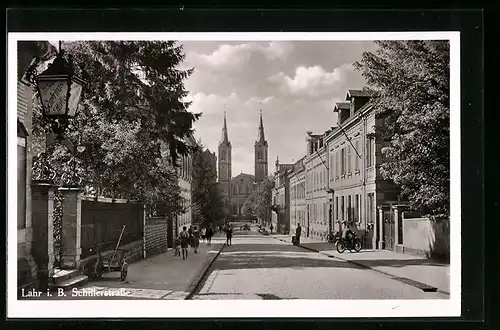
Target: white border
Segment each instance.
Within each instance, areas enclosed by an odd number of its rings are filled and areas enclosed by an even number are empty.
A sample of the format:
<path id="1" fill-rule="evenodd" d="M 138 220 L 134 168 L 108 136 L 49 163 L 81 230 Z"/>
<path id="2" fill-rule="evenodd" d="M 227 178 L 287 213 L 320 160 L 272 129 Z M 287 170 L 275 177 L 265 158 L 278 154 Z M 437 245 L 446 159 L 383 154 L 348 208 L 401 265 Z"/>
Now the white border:
<path id="1" fill-rule="evenodd" d="M 8 236 L 7 299 L 7 317 L 12 318 L 185 318 L 202 317 L 206 318 L 223 317 L 288 317 L 295 318 L 312 317 L 316 318 L 349 317 L 433 317 L 460 316 L 461 310 L 461 181 L 460 156 L 460 32 L 408 32 L 335 33 L 148 33 L 49 33 L 8 33 L 8 133 L 9 139 L 8 146 L 9 196 L 17 196 L 17 187 L 16 180 L 12 180 L 17 174 L 16 138 L 17 88 L 17 40 L 44 40 L 54 42 L 60 40 L 153 40 L 210 41 L 330 40 L 342 41 L 382 40 L 450 40 L 450 92 L 450 104 L 451 108 L 450 127 L 451 146 L 450 155 L 451 182 L 450 269 L 450 298 L 445 300 L 304 300 L 258 301 L 249 300 L 193 301 L 124 301 L 98 300 L 35 301 L 17 300 L 17 221 L 8 221 Z M 17 219 L 16 198 L 9 198 L 8 219 Z"/>

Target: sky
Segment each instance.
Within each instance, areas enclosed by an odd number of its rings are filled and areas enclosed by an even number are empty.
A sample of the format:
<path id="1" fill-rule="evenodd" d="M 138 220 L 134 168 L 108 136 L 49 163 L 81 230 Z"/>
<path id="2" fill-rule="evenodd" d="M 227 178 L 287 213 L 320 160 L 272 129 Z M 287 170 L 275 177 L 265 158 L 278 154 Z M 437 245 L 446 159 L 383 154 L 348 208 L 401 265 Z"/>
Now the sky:
<path id="1" fill-rule="evenodd" d="M 344 100 L 348 89 L 359 89 L 365 86 L 365 81 L 360 72 L 354 70 L 352 63 L 360 59 L 364 51 L 376 51 L 376 45 L 369 41 L 272 41 L 268 42 L 187 41 L 183 43 L 186 58 L 182 65 L 183 68 L 194 67 L 194 74 L 187 79 L 185 86 L 190 93 L 188 100 L 193 101 L 188 111 L 204 113 L 195 124 L 195 137 L 213 152 L 217 150 L 221 137 L 224 110 L 227 114 L 228 135 L 232 145 L 232 175 L 236 177 L 240 172 L 254 174 L 254 143 L 257 137 L 259 121 L 259 111 L 262 110 L 265 133 L 268 144 L 269 175 L 273 173 L 277 155 L 281 163 L 291 163 L 304 157 L 306 149 L 305 140 L 307 130 L 319 135 L 336 124 L 337 118 L 333 110 L 333 102 Z"/>

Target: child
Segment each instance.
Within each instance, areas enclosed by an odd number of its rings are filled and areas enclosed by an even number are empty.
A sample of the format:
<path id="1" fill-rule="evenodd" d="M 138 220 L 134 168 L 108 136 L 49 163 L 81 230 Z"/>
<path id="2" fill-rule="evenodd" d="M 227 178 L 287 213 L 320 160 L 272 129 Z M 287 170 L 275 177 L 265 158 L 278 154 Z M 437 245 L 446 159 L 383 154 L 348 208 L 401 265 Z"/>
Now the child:
<path id="1" fill-rule="evenodd" d="M 179 235 L 181 248 L 182 250 L 182 254 L 183 260 L 187 259 L 188 255 L 188 246 L 189 244 L 190 236 L 187 230 L 186 226 L 183 226 L 183 230 L 182 231 Z"/>
<path id="2" fill-rule="evenodd" d="M 174 256 L 180 256 L 180 244 L 181 246 L 180 238 L 181 237 L 177 236 L 174 241 Z"/>

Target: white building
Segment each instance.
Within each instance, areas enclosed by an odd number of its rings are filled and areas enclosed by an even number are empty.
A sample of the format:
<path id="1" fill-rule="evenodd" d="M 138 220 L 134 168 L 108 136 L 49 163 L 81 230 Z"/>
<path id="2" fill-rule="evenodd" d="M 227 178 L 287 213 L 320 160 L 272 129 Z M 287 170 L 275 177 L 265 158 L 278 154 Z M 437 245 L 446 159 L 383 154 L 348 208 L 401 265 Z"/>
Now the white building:
<path id="1" fill-rule="evenodd" d="M 293 169 L 289 176 L 290 194 L 290 232 L 294 234 L 298 224 L 300 223 L 302 228 L 306 228 L 306 210 L 305 187 L 305 169 L 303 161 L 303 158 L 294 164 Z"/>
<path id="2" fill-rule="evenodd" d="M 193 175 L 192 158 L 191 154 L 187 154 L 189 155 L 179 157 L 178 162 L 180 166 L 177 169 L 179 177 L 179 184 L 181 191 L 181 196 L 183 199 L 183 206 L 185 209 L 185 213 L 178 215 L 174 227 L 175 232 L 178 233 L 183 230 L 182 229 L 185 225 L 188 229 L 192 224 L 193 213 L 192 210 L 192 189 Z M 186 141 L 189 146 L 196 146 L 196 141 L 192 135 Z"/>

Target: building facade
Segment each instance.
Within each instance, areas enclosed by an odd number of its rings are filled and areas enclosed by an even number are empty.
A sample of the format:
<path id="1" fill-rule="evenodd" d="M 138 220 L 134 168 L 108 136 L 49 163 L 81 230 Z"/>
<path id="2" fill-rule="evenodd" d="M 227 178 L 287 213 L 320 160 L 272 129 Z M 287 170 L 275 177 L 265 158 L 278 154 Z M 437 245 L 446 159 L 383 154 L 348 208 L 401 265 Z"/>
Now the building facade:
<path id="1" fill-rule="evenodd" d="M 315 239 L 324 239 L 328 233 L 331 226 L 331 222 L 329 216 L 331 207 L 328 181 L 328 149 L 325 140 L 325 136 L 330 132 L 328 131 L 321 135 L 315 135 L 310 132 L 307 133 L 306 144 L 307 142 L 307 153 L 304 159 L 305 175 L 305 190 L 306 212 L 306 223 L 305 230 L 306 236 Z"/>
<path id="2" fill-rule="evenodd" d="M 381 239 L 378 234 L 376 223 L 377 215 L 377 206 L 393 202 L 397 203 L 398 189 L 392 182 L 383 179 L 379 169 L 383 161 L 381 151 L 385 143 L 376 137 L 375 130 L 382 125 L 382 121 L 378 119 L 375 113 L 370 93 L 360 90 L 348 90 L 345 101 L 335 103 L 334 111 L 338 113 L 338 127 L 328 134 L 325 139 L 329 164 L 329 186 L 333 203 L 333 218 L 332 224 L 335 230 L 342 229 L 341 221 L 346 220 L 355 224 L 357 229 L 363 236 L 363 245 L 367 248 L 380 248 L 378 243 Z"/>
<path id="3" fill-rule="evenodd" d="M 230 215 L 232 215 L 234 219 L 238 219 L 249 218 L 246 216 L 242 213 L 243 206 L 248 198 L 252 193 L 255 186 L 255 178 L 253 175 L 241 173 L 235 177 L 231 179 L 231 190 Z M 251 219 L 255 219 L 252 216 Z"/>
<path id="4" fill-rule="evenodd" d="M 45 64 L 56 56 L 57 50 L 53 45 L 46 41 L 19 41 L 17 52 L 17 145 L 17 237 L 18 257 L 17 255 L 18 276 L 18 288 L 37 287 L 38 272 L 37 265 L 33 257 L 32 250 L 37 248 L 33 246 L 32 205 L 32 162 L 33 158 L 32 149 L 32 141 L 33 95 L 35 87 L 25 79 L 25 74 L 34 59 L 39 57 L 41 65 Z"/>
<path id="5" fill-rule="evenodd" d="M 178 174 L 179 186 L 181 191 L 182 203 L 185 212 L 177 216 L 175 227 L 175 231 L 179 233 L 185 225 L 188 229 L 192 224 L 193 217 L 192 206 L 192 189 L 193 175 L 192 156 L 189 152 L 187 155 L 178 157 L 178 162 L 180 166 L 177 168 Z M 189 146 L 195 146 L 196 142 L 193 136 L 189 136 L 186 141 Z"/>
<path id="6" fill-rule="evenodd" d="M 334 104 L 333 111 L 338 114 L 337 125 L 320 134 L 307 133 L 306 142 L 306 155 L 293 165 L 276 163 L 276 185 L 273 191 L 273 205 L 272 224 L 277 229 L 287 224 L 292 233 L 299 222 L 303 228 L 303 235 L 319 240 L 325 240 L 328 232 L 343 230 L 345 221 L 352 223 L 362 240 L 364 248 L 394 248 L 398 234 L 394 232 L 403 226 L 391 224 L 394 220 L 392 216 L 394 207 L 405 204 L 398 200 L 399 190 L 392 181 L 383 178 L 380 171 L 383 161 L 382 148 L 388 143 L 376 136 L 376 130 L 383 126 L 383 120 L 377 116 L 372 99 L 372 93 L 364 90 L 348 90 L 345 100 Z"/>
<path id="7" fill-rule="evenodd" d="M 241 173 L 235 177 L 232 176 L 232 146 L 228 135 L 226 113 L 224 111 L 224 119 L 221 140 L 218 147 L 218 181 L 222 191 L 226 198 L 226 213 L 237 219 L 255 219 L 255 217 L 246 216 L 242 214 L 242 208 L 245 202 L 255 189 L 256 185 L 263 181 L 268 175 L 268 144 L 265 138 L 263 120 L 261 111 L 257 138 L 254 145 L 254 174 Z"/>
<path id="8" fill-rule="evenodd" d="M 305 169 L 303 161 L 303 158 L 294 164 L 293 169 L 289 176 L 290 194 L 290 232 L 294 233 L 299 222 L 302 228 L 306 228 L 306 210 L 305 187 Z"/>
<path id="9" fill-rule="evenodd" d="M 294 164 L 280 164 L 279 159 L 277 159 L 275 163 L 275 170 L 274 174 L 275 180 L 275 185 L 272 191 L 272 216 L 271 221 L 276 231 L 283 234 L 286 234 L 290 232 L 290 175 L 294 169 Z"/>

